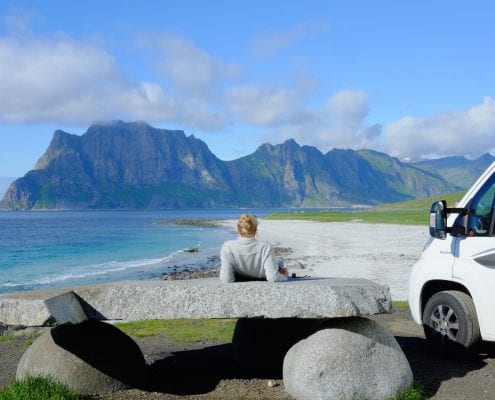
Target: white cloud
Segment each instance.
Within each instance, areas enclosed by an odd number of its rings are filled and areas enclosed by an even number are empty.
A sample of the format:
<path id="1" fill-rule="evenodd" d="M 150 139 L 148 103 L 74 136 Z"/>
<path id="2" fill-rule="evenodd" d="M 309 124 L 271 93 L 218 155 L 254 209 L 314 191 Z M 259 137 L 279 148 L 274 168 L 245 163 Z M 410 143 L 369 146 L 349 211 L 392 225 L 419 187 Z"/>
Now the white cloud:
<path id="1" fill-rule="evenodd" d="M 180 90 L 190 91 L 204 98 L 218 83 L 237 79 L 240 74 L 240 69 L 236 64 L 230 63 L 226 63 L 194 45 L 194 44 L 180 37 L 172 35 L 163 35 L 158 38 L 159 45 L 164 53 L 161 65 L 167 79 Z"/>
<path id="2" fill-rule="evenodd" d="M 17 25 L 24 33 L 0 38 L 0 121 L 11 123 L 49 122 L 54 123 L 81 124 L 117 118 L 126 119 L 141 119 L 153 123 L 173 122 L 186 128 L 195 127 L 205 130 L 220 130 L 229 124 L 239 123 L 264 128 L 270 133 L 279 132 L 305 138 L 304 142 L 326 147 L 355 143 L 368 109 L 365 92 L 347 90 L 338 93 L 322 106 L 305 106 L 319 87 L 319 81 L 308 72 L 300 73 L 286 88 L 241 81 L 241 69 L 238 65 L 221 60 L 179 36 L 167 35 L 142 37 L 141 42 L 156 57 L 163 73 L 163 81 L 135 81 L 121 71 L 116 59 L 104 49 L 92 43 L 76 40 L 62 33 L 39 37 L 28 31 L 22 17 Z M 286 39 L 295 40 L 309 33 L 322 29 L 322 25 L 317 23 L 301 24 L 284 35 Z"/>
<path id="3" fill-rule="evenodd" d="M 291 46 L 296 42 L 311 34 L 325 31 L 329 28 L 327 22 L 317 21 L 307 21 L 301 23 L 286 31 L 272 33 L 259 35 L 253 42 L 252 48 L 255 55 L 262 57 L 269 56 Z"/>
<path id="4" fill-rule="evenodd" d="M 322 108 L 307 109 L 293 114 L 286 126 L 278 127 L 275 137 L 280 141 L 284 138 L 293 137 L 300 143 L 316 146 L 324 152 L 334 148 L 369 148 L 385 152 L 398 157 L 423 157 L 461 155 L 476 157 L 486 152 L 495 152 L 495 100 L 487 96 L 479 103 L 466 110 L 443 112 L 427 117 L 406 117 L 388 124 L 384 127 L 380 124 L 365 124 L 369 109 L 366 93 L 361 91 L 343 90 L 330 98 Z"/>
<path id="5" fill-rule="evenodd" d="M 96 113 L 98 118 L 106 108 L 105 100 L 108 96 L 100 96 L 109 88 L 120 89 L 127 84 L 117 72 L 112 58 L 104 52 L 91 46 L 76 43 L 67 37 L 60 35 L 49 39 L 22 39 L 14 37 L 0 39 L 0 91 L 2 95 L 0 101 L 0 118 L 9 122 L 19 122 L 40 121 L 61 119 L 61 120 L 85 118 Z"/>
<path id="6" fill-rule="evenodd" d="M 385 150 L 396 156 L 424 156 L 435 155 L 439 156 L 454 155 L 466 155 L 477 156 L 485 152 L 495 149 L 495 100 L 490 97 L 485 97 L 482 102 L 465 111 L 454 111 L 439 113 L 433 116 L 420 118 L 410 117 L 405 117 L 395 122 L 389 123 L 384 129 Z"/>
<path id="7" fill-rule="evenodd" d="M 368 114 L 369 110 L 366 93 L 362 91 L 348 90 L 342 90 L 329 99 L 326 104 L 326 107 L 332 117 L 333 117 L 347 125 L 355 126 L 361 124 L 363 120 Z"/>
<path id="8" fill-rule="evenodd" d="M 268 125 L 280 124 L 284 119 L 288 117 L 289 113 L 293 112 L 298 100 L 296 93 L 286 89 L 281 89 L 257 85 L 239 85 L 228 89 L 226 93 L 226 103 L 235 116 L 244 123 L 256 125 Z"/>
<path id="9" fill-rule="evenodd" d="M 276 137 L 280 139 L 290 137 L 295 138 L 299 143 L 315 146 L 325 152 L 333 148 L 352 148 L 357 149 L 367 147 L 375 147 L 381 137 L 381 126 L 377 124 L 368 127 L 365 122 L 369 109 L 366 93 L 359 91 L 346 89 L 339 92 L 330 98 L 320 107 L 302 109 L 292 114 L 285 126 L 277 128 Z"/>
<path id="10" fill-rule="evenodd" d="M 243 124 L 265 130 L 267 140 L 277 143 L 291 137 L 303 144 L 313 145 L 326 152 L 332 148 L 372 148 L 400 156 L 452 155 L 456 154 L 475 155 L 495 149 L 495 100 L 488 96 L 468 110 L 444 112 L 428 117 L 405 117 L 385 125 L 366 123 L 370 109 L 365 91 L 346 89 L 336 93 L 324 101 L 315 102 L 314 94 L 320 94 L 319 81 L 306 71 L 284 86 L 266 85 L 243 79 L 240 66 L 220 59 L 182 38 L 170 35 L 148 37 L 148 48 L 153 48 L 164 73 L 161 81 L 136 81 L 122 72 L 116 59 L 103 48 L 92 43 L 76 40 L 62 33 L 38 37 L 28 30 L 29 16 L 20 16 L 7 21 L 13 33 L 0 39 L 0 122 L 13 123 L 25 123 L 88 124 L 94 121 L 118 118 L 145 120 L 150 123 L 172 122 L 182 127 L 214 131 L 222 130 L 229 125 Z M 319 26 L 302 24 L 273 41 L 269 51 L 274 51 L 307 34 L 324 28 Z"/>
<path id="11" fill-rule="evenodd" d="M 0 121 L 11 123 L 45 122 L 87 124 L 96 120 L 111 119 L 115 117 L 133 119 L 145 119 L 150 122 L 173 121 L 187 126 L 200 127 L 204 129 L 218 129 L 224 126 L 225 122 L 216 112 L 209 112 L 202 103 L 193 101 L 183 102 L 171 93 L 166 93 L 159 83 L 134 81 L 120 71 L 115 59 L 106 51 L 92 44 L 74 40 L 66 35 L 60 33 L 45 37 L 39 37 L 29 34 L 21 36 L 0 37 L 0 117 Z"/>

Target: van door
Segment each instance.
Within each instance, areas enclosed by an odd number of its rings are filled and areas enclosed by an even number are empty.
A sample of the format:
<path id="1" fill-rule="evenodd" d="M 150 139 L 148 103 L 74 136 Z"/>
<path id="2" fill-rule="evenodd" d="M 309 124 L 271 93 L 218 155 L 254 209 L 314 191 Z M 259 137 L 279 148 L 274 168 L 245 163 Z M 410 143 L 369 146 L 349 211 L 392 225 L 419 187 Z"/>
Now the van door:
<path id="1" fill-rule="evenodd" d="M 495 180 L 495 173 L 486 182 L 470 201 L 467 206 L 469 210 L 466 236 L 458 237 L 453 241 L 454 246 L 453 250 L 454 256 L 453 276 L 455 280 L 459 280 L 470 292 L 476 308 L 482 336 L 484 340 L 495 340 L 495 232 L 494 228 Z"/>

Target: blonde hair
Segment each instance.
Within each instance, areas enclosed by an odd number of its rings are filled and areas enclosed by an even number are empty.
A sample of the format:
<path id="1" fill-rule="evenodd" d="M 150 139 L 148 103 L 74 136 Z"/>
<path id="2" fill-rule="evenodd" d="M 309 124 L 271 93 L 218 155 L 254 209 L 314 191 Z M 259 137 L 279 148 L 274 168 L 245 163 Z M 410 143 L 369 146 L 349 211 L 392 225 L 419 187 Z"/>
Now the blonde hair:
<path id="1" fill-rule="evenodd" d="M 244 214 L 239 217 L 237 224 L 237 229 L 239 234 L 244 237 L 251 237 L 255 235 L 257 229 L 258 223 L 256 216 L 249 214 Z"/>

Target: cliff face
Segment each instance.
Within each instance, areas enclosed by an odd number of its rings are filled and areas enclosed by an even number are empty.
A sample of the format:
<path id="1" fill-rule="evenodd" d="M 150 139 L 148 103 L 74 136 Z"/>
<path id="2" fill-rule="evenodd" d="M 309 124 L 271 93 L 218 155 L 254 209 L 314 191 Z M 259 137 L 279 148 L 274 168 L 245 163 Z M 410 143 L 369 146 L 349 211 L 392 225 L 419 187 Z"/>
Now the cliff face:
<path id="1" fill-rule="evenodd" d="M 187 138 L 182 131 L 170 131 L 155 129 L 141 122 L 131 123 L 116 122 L 108 125 L 93 125 L 82 137 L 56 130 L 50 145 L 33 170 L 13 183 L 6 193 L 2 202 L 3 207 L 13 209 L 51 208 L 64 209 L 138 208 L 210 207 L 223 204 L 221 198 L 228 188 L 225 164 L 215 157 L 203 142 L 191 136 Z"/>
<path id="2" fill-rule="evenodd" d="M 314 147 L 306 146 L 301 147 L 292 139 L 280 145 L 263 144 L 253 154 L 231 162 L 229 166 L 234 183 L 240 193 L 244 193 L 246 203 L 258 206 L 316 206 L 332 205 L 336 206 L 347 204 L 347 199 L 342 194 L 337 178 L 327 157 Z"/>
<path id="3" fill-rule="evenodd" d="M 447 182 L 440 176 L 411 166 L 385 154 L 368 150 L 355 151 L 335 149 L 325 154 L 310 146 L 300 146 L 293 140 L 289 140 L 282 144 L 274 146 L 265 143 L 253 154 L 232 162 L 230 168 L 235 184 L 241 193 L 245 193 L 247 203 L 259 206 L 267 205 L 274 206 L 286 205 L 307 206 L 341 206 L 353 204 L 373 204 L 405 200 L 461 190 L 459 186 Z"/>
<path id="4" fill-rule="evenodd" d="M 220 161 L 202 141 L 181 131 L 158 130 L 142 122 L 126 123 L 119 121 L 108 124 L 92 125 L 82 137 L 57 130 L 49 147 L 32 170 L 11 185 L 0 204 L 1 208 L 16 209 L 145 209 L 207 207 L 339 206 L 355 203 L 368 204 L 409 199 L 459 190 L 458 186 L 447 181 L 430 169 L 401 163 L 396 159 L 374 151 L 333 150 L 325 154 L 310 146 L 299 146 L 293 139 L 279 145 L 263 144 L 251 155 L 229 162 Z"/>

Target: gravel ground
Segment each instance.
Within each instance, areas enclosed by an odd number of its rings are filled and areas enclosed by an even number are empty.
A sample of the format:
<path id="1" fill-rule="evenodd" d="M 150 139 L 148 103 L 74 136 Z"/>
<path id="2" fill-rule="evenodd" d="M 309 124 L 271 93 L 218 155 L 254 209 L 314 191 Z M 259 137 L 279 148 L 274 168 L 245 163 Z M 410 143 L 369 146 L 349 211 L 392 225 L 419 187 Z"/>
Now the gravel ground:
<path id="1" fill-rule="evenodd" d="M 231 345 L 227 343 L 204 343 L 182 344 L 176 343 L 164 336 L 156 336 L 136 340 L 150 366 L 154 387 L 152 392 L 133 390 L 116 393 L 110 396 L 102 396 L 101 399 L 124 400 L 149 399 L 291 399 L 284 391 L 280 371 L 265 373 L 250 372 L 237 367 L 231 356 Z M 495 345 L 486 343 L 482 345 L 479 354 L 472 358 L 458 359 L 446 358 L 435 353 L 427 346 L 421 329 L 411 320 L 408 310 L 397 310 L 392 314 L 372 317 L 392 332 L 409 360 L 416 380 L 423 384 L 427 395 L 433 399 L 495 399 Z M 29 332 L 25 332 L 11 340 L 0 342 L 0 386 L 8 385 L 14 378 L 17 364 L 28 345 Z M 269 387 L 267 382 L 272 378 L 277 386 Z"/>

